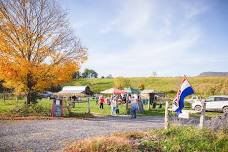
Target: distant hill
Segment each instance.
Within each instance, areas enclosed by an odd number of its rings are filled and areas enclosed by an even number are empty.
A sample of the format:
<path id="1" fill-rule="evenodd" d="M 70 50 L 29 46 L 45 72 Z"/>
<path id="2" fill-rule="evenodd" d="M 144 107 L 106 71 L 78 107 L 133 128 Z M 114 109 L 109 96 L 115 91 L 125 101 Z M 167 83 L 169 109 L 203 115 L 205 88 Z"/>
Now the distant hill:
<path id="1" fill-rule="evenodd" d="M 130 82 L 130 86 L 137 88 L 143 84 L 146 90 L 147 89 L 152 89 L 161 92 L 165 92 L 168 96 L 173 98 L 176 94 L 176 93 L 180 86 L 183 77 L 139 77 L 137 78 L 127 78 Z M 212 95 L 228 95 L 228 76 L 224 77 L 218 77 L 214 76 L 206 77 L 208 76 L 204 76 L 200 77 L 188 77 L 188 79 L 194 89 L 196 94 L 199 95 L 207 97 L 207 96 Z M 98 93 L 106 89 L 112 88 L 115 80 L 115 78 L 111 79 L 105 78 L 102 79 L 100 78 L 84 79 L 80 78 L 82 79 L 76 79 L 69 83 L 64 85 L 86 85 L 90 86 L 91 90 L 96 93 Z"/>
<path id="2" fill-rule="evenodd" d="M 228 72 L 203 72 L 202 74 L 201 72 L 199 76 L 228 76 Z"/>

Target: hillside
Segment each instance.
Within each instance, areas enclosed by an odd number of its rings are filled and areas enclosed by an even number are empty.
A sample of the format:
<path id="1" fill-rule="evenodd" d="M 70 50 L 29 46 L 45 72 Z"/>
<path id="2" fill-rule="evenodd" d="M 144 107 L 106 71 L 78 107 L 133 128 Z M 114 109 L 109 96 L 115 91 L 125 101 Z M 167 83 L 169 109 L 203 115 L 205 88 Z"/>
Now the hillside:
<path id="1" fill-rule="evenodd" d="M 168 96 L 174 96 L 181 82 L 182 78 L 180 77 L 139 77 L 135 78 L 125 78 L 130 80 L 130 86 L 138 88 L 142 83 L 144 85 L 146 89 L 153 89 L 155 90 L 164 92 L 168 94 Z M 189 80 L 193 87 L 197 95 L 206 96 L 218 94 L 228 94 L 228 77 L 190 77 Z M 97 93 L 106 89 L 113 87 L 113 82 L 115 81 L 115 77 L 114 79 L 105 79 L 98 78 L 94 79 L 79 79 L 75 80 L 70 83 L 66 84 L 67 85 L 89 85 L 94 92 Z"/>

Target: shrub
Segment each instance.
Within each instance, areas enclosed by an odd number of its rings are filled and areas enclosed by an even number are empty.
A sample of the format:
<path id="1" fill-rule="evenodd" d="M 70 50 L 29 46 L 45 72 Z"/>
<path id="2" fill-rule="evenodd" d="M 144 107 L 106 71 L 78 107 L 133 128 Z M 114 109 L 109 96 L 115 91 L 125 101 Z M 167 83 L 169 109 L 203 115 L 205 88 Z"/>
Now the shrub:
<path id="1" fill-rule="evenodd" d="M 40 101 L 39 103 L 28 105 L 24 104 L 16 106 L 12 109 L 10 111 L 11 114 L 15 116 L 50 116 L 51 112 L 51 102 L 49 101 Z"/>
<path id="2" fill-rule="evenodd" d="M 71 145 L 64 150 L 67 152 L 91 152 L 93 151 L 98 152 L 96 151 L 103 152 L 129 152 L 133 151 L 132 147 L 130 145 L 130 141 L 125 137 L 112 136 L 110 137 L 101 137 L 89 139 L 77 142 Z"/>
<path id="3" fill-rule="evenodd" d="M 221 136 L 220 137 L 220 133 L 215 133 L 207 129 L 201 130 L 194 127 L 174 127 L 176 128 L 171 128 L 167 130 L 162 130 L 155 133 L 164 138 L 161 142 L 161 147 L 163 151 L 168 151 L 172 152 L 181 151 L 186 151 L 190 152 L 203 151 L 211 152 L 216 151 L 221 151 L 221 152 L 225 150 L 225 146 L 222 143 L 226 140 L 228 136 L 227 135 Z M 221 144 L 216 144 L 219 143 Z"/>
<path id="4" fill-rule="evenodd" d="M 78 141 L 67 147 L 65 149 L 66 152 L 91 152 L 95 151 L 104 152 L 116 152 L 121 151 L 138 152 L 142 151 L 143 152 L 167 152 L 165 151 L 174 152 L 213 152 L 215 151 L 224 152 L 228 151 L 228 135 L 222 131 L 218 132 L 214 132 L 210 130 L 206 129 L 201 130 L 191 126 L 186 127 L 174 127 L 167 130 L 161 129 L 152 130 L 151 132 L 137 132 L 119 133 L 106 137 L 102 137 L 89 139 Z"/>

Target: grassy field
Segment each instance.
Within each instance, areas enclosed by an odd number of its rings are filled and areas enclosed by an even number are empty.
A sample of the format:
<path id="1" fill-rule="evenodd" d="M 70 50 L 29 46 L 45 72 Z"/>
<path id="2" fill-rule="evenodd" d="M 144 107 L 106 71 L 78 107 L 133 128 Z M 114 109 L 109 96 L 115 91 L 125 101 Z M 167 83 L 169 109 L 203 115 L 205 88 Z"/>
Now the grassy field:
<path id="1" fill-rule="evenodd" d="M 46 99 L 41 99 L 38 103 L 28 107 L 25 105 L 23 100 L 16 101 L 14 100 L 5 100 L 7 101 L 0 100 L 0 116 L 51 116 L 52 103 L 53 102 Z M 75 108 L 72 108 L 70 114 L 67 108 L 67 103 L 68 102 L 64 101 L 64 116 L 69 117 L 84 117 L 96 115 L 106 116 L 111 114 L 111 109 L 109 105 L 105 104 L 104 105 L 104 109 L 100 109 L 98 104 L 96 104 L 95 100 L 91 100 L 91 105 L 90 103 L 91 110 L 91 114 L 89 115 L 87 114 L 88 110 L 88 102 L 78 103 L 75 104 Z M 159 104 L 155 109 L 148 110 L 148 106 L 144 104 L 144 112 L 142 113 L 138 113 L 138 116 L 164 116 L 164 104 L 162 108 L 159 108 Z M 222 115 L 222 113 L 218 112 L 206 112 L 206 117 L 209 118 L 216 116 Z M 120 115 L 126 115 L 127 113 L 125 104 L 121 104 L 123 105 L 119 105 Z M 190 116 L 194 117 L 198 117 L 201 115 L 197 114 L 193 114 Z M 185 109 L 189 109 L 188 107 Z"/>
<path id="2" fill-rule="evenodd" d="M 176 92 L 180 85 L 181 81 L 184 78 L 178 77 L 139 77 L 135 78 L 122 78 L 128 81 L 130 86 L 137 88 L 143 85 L 145 89 L 153 89 L 160 92 L 165 92 L 167 96 L 171 99 L 175 96 Z M 14 114 L 24 115 L 31 114 L 38 115 L 40 114 L 49 116 L 51 111 L 51 102 L 45 99 L 40 101 L 35 105 L 29 108 L 25 107 L 22 99 L 17 102 L 14 100 L 5 100 L 7 101 L 0 100 L 0 115 L 16 115 Z M 196 94 L 206 97 L 210 95 L 228 94 L 228 77 L 190 77 L 189 80 L 195 90 Z M 94 93 L 99 93 L 99 92 L 109 88 L 114 87 L 118 78 L 109 79 L 105 78 L 103 79 L 99 78 L 95 79 L 78 79 L 71 82 L 65 85 L 88 85 Z M 100 110 L 98 105 L 96 105 L 94 99 L 91 102 L 91 113 L 102 115 L 110 115 L 110 106 L 106 105 L 104 106 L 104 110 Z M 87 103 L 80 103 L 75 105 L 77 106 L 71 110 L 71 115 L 82 115 L 87 112 Z M 158 109 L 160 108 L 153 109 L 149 111 L 145 105 L 145 111 L 142 115 L 164 115 L 164 109 Z M 120 105 L 120 114 L 126 114 L 125 105 Z M 207 112 L 206 116 L 211 117 L 222 113 Z M 63 111 L 65 111 L 65 115 L 69 115 L 69 113 L 66 113 L 67 109 Z M 65 101 L 65 105 L 67 104 Z M 188 107 L 188 105 L 185 106 Z"/>
<path id="3" fill-rule="evenodd" d="M 97 115 L 101 115 L 105 116 L 106 115 L 110 115 L 111 113 L 111 109 L 109 105 L 105 104 L 104 105 L 104 109 L 100 109 L 99 106 L 99 104 L 96 104 L 95 100 L 92 100 L 90 105 L 91 109 L 91 113 L 93 113 Z M 164 115 L 164 108 L 161 108 L 161 109 L 157 107 L 156 109 L 148 110 L 147 105 L 144 105 L 144 107 L 145 111 L 142 113 L 137 114 L 140 116 L 150 115 L 153 116 Z M 77 103 L 75 104 L 75 108 L 72 109 L 72 112 L 77 112 L 81 113 L 89 111 L 88 110 L 88 103 L 86 102 L 84 103 Z M 124 104 L 123 104 L 119 105 L 120 116 L 121 115 L 126 115 L 127 113 L 126 109 L 126 105 Z"/>
<path id="4" fill-rule="evenodd" d="M 26 103 L 22 100 L 14 101 L 16 100 L 4 100 L 6 101 L 0 100 L 0 116 L 31 116 L 29 115 L 36 116 L 50 116 L 51 114 L 52 102 L 48 100 L 44 99 L 41 100 L 38 100 L 40 101 L 36 104 L 30 105 L 32 106 L 27 106 L 23 103 Z"/>
<path id="5" fill-rule="evenodd" d="M 46 99 L 41 99 L 38 103 L 28 107 L 25 105 L 23 100 L 16 101 L 14 100 L 5 100 L 7 101 L 0 100 L 0 116 L 28 116 L 32 115 L 39 116 L 49 116 L 51 115 L 52 101 L 50 101 Z M 71 109 L 71 114 L 69 115 L 69 112 L 67 108 L 67 103 L 65 100 L 64 105 L 64 115 L 66 116 L 82 116 L 88 112 L 88 102 L 76 103 L 74 108 Z M 105 104 L 104 105 L 104 109 L 100 109 L 98 104 L 96 104 L 95 100 L 91 100 L 90 109 L 92 114 L 106 116 L 111 114 L 111 109 L 109 105 Z M 164 115 L 164 109 L 156 108 L 157 109 L 148 110 L 146 104 L 144 107 L 145 110 L 144 113 L 139 113 L 140 116 L 147 115 L 157 116 L 160 115 Z M 125 104 L 120 104 L 119 107 L 120 115 L 126 115 L 127 113 Z"/>
<path id="6" fill-rule="evenodd" d="M 201 130 L 194 127 L 188 126 L 189 127 L 174 127 L 167 130 L 163 129 L 157 129 L 146 132 L 136 132 L 118 133 L 111 135 L 103 137 L 97 137 L 83 140 L 79 140 L 72 144 L 65 147 L 65 152 L 71 152 L 75 151 L 82 152 L 94 152 L 98 151 L 103 152 L 109 151 L 108 152 L 124 151 L 129 152 L 137 152 L 141 151 L 148 152 L 168 152 L 166 151 L 173 152 L 228 152 L 228 136 L 227 131 L 214 132 L 206 129 Z"/>
<path id="7" fill-rule="evenodd" d="M 153 89 L 157 91 L 165 92 L 168 96 L 172 97 L 175 96 L 176 92 L 180 85 L 181 81 L 184 78 L 178 77 L 138 77 L 136 78 L 124 78 L 129 80 L 130 82 L 130 86 L 137 88 L 143 84 L 146 89 Z M 193 87 L 196 93 L 197 94 L 201 96 L 206 97 L 210 95 L 228 94 L 228 77 L 190 77 L 189 80 Z M 99 78 L 95 79 L 79 79 L 75 80 L 70 83 L 66 84 L 67 85 L 88 85 L 95 93 L 99 93 L 99 92 L 109 88 L 113 87 L 116 80 L 115 78 L 113 79 L 109 79 L 105 78 L 103 79 Z"/>

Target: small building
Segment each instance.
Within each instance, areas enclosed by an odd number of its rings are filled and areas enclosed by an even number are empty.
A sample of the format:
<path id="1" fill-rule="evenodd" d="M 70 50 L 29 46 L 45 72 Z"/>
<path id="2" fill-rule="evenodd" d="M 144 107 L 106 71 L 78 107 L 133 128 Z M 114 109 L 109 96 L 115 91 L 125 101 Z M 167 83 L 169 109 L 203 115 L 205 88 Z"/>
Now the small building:
<path id="1" fill-rule="evenodd" d="M 146 89 L 142 91 L 141 92 L 141 96 L 143 99 L 147 99 L 152 100 L 154 97 L 155 91 L 150 89 Z"/>
<path id="2" fill-rule="evenodd" d="M 64 86 L 61 91 L 56 94 L 59 96 L 85 96 L 92 95 L 92 91 L 90 90 L 89 86 Z"/>
<path id="3" fill-rule="evenodd" d="M 146 102 L 148 105 L 149 110 L 150 109 L 150 105 L 154 104 L 153 105 L 154 109 L 156 105 L 156 102 L 158 99 L 159 98 L 165 97 L 165 93 L 160 93 L 150 89 L 146 89 L 142 91 L 141 92 L 141 96 L 145 104 Z"/>

